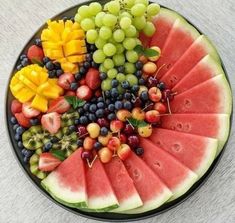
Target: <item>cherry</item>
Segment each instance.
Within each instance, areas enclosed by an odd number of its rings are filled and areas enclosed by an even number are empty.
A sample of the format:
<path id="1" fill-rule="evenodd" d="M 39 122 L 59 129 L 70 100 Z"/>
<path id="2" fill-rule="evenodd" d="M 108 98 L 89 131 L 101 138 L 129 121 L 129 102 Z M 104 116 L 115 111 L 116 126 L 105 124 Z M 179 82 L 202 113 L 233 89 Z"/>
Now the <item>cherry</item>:
<path id="1" fill-rule="evenodd" d="M 156 78 L 152 76 L 151 75 L 148 79 L 148 80 L 147 84 L 148 88 L 154 87 L 159 83 L 157 79 L 158 78 Z"/>
<path id="2" fill-rule="evenodd" d="M 101 127 L 105 127 L 109 128 L 109 123 L 107 119 L 103 118 L 99 118 L 97 121 L 97 122 L 100 126 Z"/>
<path id="3" fill-rule="evenodd" d="M 85 138 L 85 137 L 88 133 L 86 127 L 81 125 L 80 125 L 77 127 L 78 135 L 80 138 Z"/>
<path id="4" fill-rule="evenodd" d="M 132 124 L 126 124 L 124 129 L 123 132 L 128 135 L 130 135 L 134 133 L 134 130 L 132 126 L 130 125 Z"/>
<path id="5" fill-rule="evenodd" d="M 127 144 L 130 145 L 131 148 L 135 148 L 138 147 L 140 142 L 139 143 L 139 139 L 138 136 L 134 135 L 132 135 L 128 137 L 127 140 Z"/>

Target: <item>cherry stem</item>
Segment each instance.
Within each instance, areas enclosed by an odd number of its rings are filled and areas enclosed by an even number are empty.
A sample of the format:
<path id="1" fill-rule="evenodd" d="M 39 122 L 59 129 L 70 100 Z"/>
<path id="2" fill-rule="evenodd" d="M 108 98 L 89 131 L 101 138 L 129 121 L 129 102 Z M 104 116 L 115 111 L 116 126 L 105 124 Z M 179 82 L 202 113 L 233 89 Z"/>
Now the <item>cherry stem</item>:
<path id="1" fill-rule="evenodd" d="M 153 105 L 153 103 L 148 104 L 150 105 L 145 106 L 142 110 L 143 111 L 147 109 L 149 107 Z"/>
<path id="2" fill-rule="evenodd" d="M 90 133 L 86 133 L 84 134 L 80 136 L 79 135 L 79 139 L 84 137 L 85 136 L 89 134 Z M 77 132 L 78 134 L 80 133 L 78 132 Z"/>
<path id="3" fill-rule="evenodd" d="M 134 130 L 135 129 L 131 122 L 130 122 L 128 118 L 127 121 L 131 126 L 133 129 Z"/>
<path id="4" fill-rule="evenodd" d="M 92 168 L 93 165 L 98 156 L 96 155 L 92 161 L 91 160 L 91 164 L 88 158 L 87 160 L 86 158 L 88 166 L 90 168 Z"/>
<path id="5" fill-rule="evenodd" d="M 165 64 L 164 64 L 160 66 L 155 75 L 154 78 L 157 78 L 157 75 L 161 69 L 165 66 L 167 65 Z"/>
<path id="6" fill-rule="evenodd" d="M 167 102 L 168 109 L 170 114 L 172 114 L 170 106 L 169 98 L 168 97 L 166 98 Z"/>

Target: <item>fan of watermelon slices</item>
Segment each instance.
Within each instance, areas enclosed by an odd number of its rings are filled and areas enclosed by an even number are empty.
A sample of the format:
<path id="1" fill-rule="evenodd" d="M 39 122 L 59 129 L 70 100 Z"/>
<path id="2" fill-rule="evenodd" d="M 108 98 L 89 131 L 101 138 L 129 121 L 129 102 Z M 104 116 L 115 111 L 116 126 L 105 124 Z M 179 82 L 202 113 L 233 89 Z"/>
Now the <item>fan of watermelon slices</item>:
<path id="1" fill-rule="evenodd" d="M 147 46 L 159 46 L 162 51 L 162 56 L 157 62 L 157 67 L 163 67 L 158 74 L 158 78 L 166 83 L 177 94 L 171 104 L 172 115 L 162 117 L 162 127 L 155 129 L 150 138 L 141 140 L 141 144 L 145 151 L 141 158 L 133 154 L 124 162 L 116 157 L 109 164 L 102 164 L 97 158 L 91 169 L 85 166 L 81 157 L 81 149 L 79 149 L 68 158 L 54 171 L 47 176 L 42 182 L 43 187 L 57 200 L 65 205 L 92 212 L 110 212 L 134 214 L 141 213 L 155 209 L 167 202 L 171 201 L 181 196 L 189 190 L 195 182 L 203 176 L 221 151 L 229 135 L 230 117 L 232 106 L 232 97 L 229 85 L 222 68 L 219 56 L 215 48 L 206 36 L 201 34 L 191 25 L 177 13 L 167 9 L 162 8 L 159 14 L 154 19 L 157 30 L 152 38 L 141 35 L 142 42 Z"/>

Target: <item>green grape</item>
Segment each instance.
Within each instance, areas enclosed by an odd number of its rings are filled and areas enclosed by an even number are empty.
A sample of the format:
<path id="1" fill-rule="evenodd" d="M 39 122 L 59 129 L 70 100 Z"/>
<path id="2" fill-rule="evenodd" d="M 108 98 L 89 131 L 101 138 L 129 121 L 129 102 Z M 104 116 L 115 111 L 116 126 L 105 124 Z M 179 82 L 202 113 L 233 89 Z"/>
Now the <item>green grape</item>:
<path id="1" fill-rule="evenodd" d="M 119 93 L 119 94 L 123 94 L 124 92 L 124 90 L 120 84 L 119 84 L 117 88 Z"/>
<path id="2" fill-rule="evenodd" d="M 114 45 L 118 44 L 117 43 L 112 36 L 108 41 L 108 42 L 113 44 Z"/>
<path id="3" fill-rule="evenodd" d="M 99 64 L 104 62 L 106 58 L 106 57 L 103 51 L 99 49 L 100 50 L 96 50 L 93 55 L 93 59 L 96 63 L 100 63 Z"/>
<path id="4" fill-rule="evenodd" d="M 156 3 L 151 3 L 153 4 L 148 5 L 147 10 L 147 15 L 149 16 L 153 16 L 157 15 L 160 11 L 160 5 Z"/>
<path id="5" fill-rule="evenodd" d="M 106 56 L 112 56 L 116 53 L 116 49 L 115 45 L 111 43 L 106 43 L 108 44 L 105 44 L 103 48 L 103 52 L 104 52 Z"/>
<path id="6" fill-rule="evenodd" d="M 103 49 L 104 45 L 106 44 L 106 40 L 105 40 L 101 38 L 97 38 L 95 42 L 96 47 L 99 49 Z"/>
<path id="7" fill-rule="evenodd" d="M 125 66 L 125 73 L 130 74 L 131 74 L 135 73 L 136 69 L 134 64 L 132 63 L 125 63 L 124 68 Z"/>
<path id="8" fill-rule="evenodd" d="M 83 18 L 87 18 L 91 16 L 89 12 L 89 6 L 85 5 L 84 5 L 80 7 L 79 7 L 77 12 L 78 12 L 79 15 Z"/>
<path id="9" fill-rule="evenodd" d="M 108 2 L 104 5 L 103 9 L 104 11 L 108 11 L 108 6 L 110 2 Z"/>
<path id="10" fill-rule="evenodd" d="M 116 44 L 117 53 L 116 51 L 117 54 L 122 54 L 125 50 L 125 49 L 122 44 Z"/>
<path id="11" fill-rule="evenodd" d="M 125 34 L 123 30 L 119 29 L 116 29 L 118 30 L 114 31 L 113 36 L 113 38 L 116 42 L 120 43 L 121 42 L 125 39 Z"/>
<path id="12" fill-rule="evenodd" d="M 129 28 L 132 23 L 132 20 L 131 19 L 127 17 L 123 17 L 123 19 L 122 17 L 119 24 L 122 29 L 126 29 Z"/>
<path id="13" fill-rule="evenodd" d="M 149 1 L 147 0 L 135 0 L 135 4 L 141 3 L 145 5 L 147 7 L 149 3 Z"/>
<path id="14" fill-rule="evenodd" d="M 139 4 L 135 4 L 131 9 L 131 14 L 136 17 L 139 17 L 144 15 L 146 10 L 146 6 L 144 4 L 138 3 Z"/>
<path id="15" fill-rule="evenodd" d="M 120 66 L 125 64 L 125 56 L 122 54 L 117 54 L 115 55 L 114 55 L 112 59 L 113 59 L 115 66 Z"/>
<path id="16" fill-rule="evenodd" d="M 74 18 L 76 22 L 80 23 L 82 20 L 82 19 L 81 15 L 77 13 L 75 16 L 75 18 Z"/>
<path id="17" fill-rule="evenodd" d="M 135 0 L 124 0 L 125 5 L 127 8 L 131 8 L 135 3 Z"/>
<path id="18" fill-rule="evenodd" d="M 116 25 L 117 21 L 117 17 L 115 15 L 109 14 L 105 14 L 102 21 L 104 25 L 104 26 L 113 27 Z"/>
<path id="19" fill-rule="evenodd" d="M 126 38 L 127 37 L 136 37 L 137 35 L 138 34 L 136 29 L 135 26 L 131 25 L 129 28 L 124 30 Z"/>
<path id="20" fill-rule="evenodd" d="M 108 58 L 104 61 L 103 65 L 105 69 L 106 68 L 108 70 L 114 68 L 114 63 L 112 59 Z"/>
<path id="21" fill-rule="evenodd" d="M 136 44 L 138 45 L 142 45 L 142 43 L 140 39 L 136 38 Z"/>
<path id="22" fill-rule="evenodd" d="M 89 29 L 94 29 L 95 27 L 94 21 L 90 18 L 86 18 L 82 20 L 81 23 L 81 28 L 86 31 L 91 30 Z"/>
<path id="23" fill-rule="evenodd" d="M 127 38 L 123 41 L 123 45 L 125 49 L 129 50 L 133 50 L 136 46 L 136 39 L 134 38 Z"/>
<path id="24" fill-rule="evenodd" d="M 141 30 L 145 27 L 146 23 L 146 18 L 143 16 L 139 17 L 135 17 L 133 20 L 133 24 L 136 28 L 136 29 L 140 31 Z"/>
<path id="25" fill-rule="evenodd" d="M 95 25 L 98 27 L 102 27 L 103 26 L 103 22 L 102 21 L 105 14 L 104 12 L 99 12 L 95 17 Z"/>
<path id="26" fill-rule="evenodd" d="M 116 69 L 112 68 L 113 69 L 108 70 L 107 74 L 110 79 L 114 79 L 116 77 L 117 73 L 118 73 Z"/>
<path id="27" fill-rule="evenodd" d="M 101 65 L 100 63 L 99 70 L 101 72 L 105 72 L 106 74 L 107 70 L 102 63 Z"/>
<path id="28" fill-rule="evenodd" d="M 133 50 L 129 51 L 127 51 L 126 54 L 126 58 L 128 61 L 128 62 L 132 63 L 136 63 L 137 62 L 139 57 L 137 52 Z"/>
<path id="29" fill-rule="evenodd" d="M 147 22 L 145 27 L 144 27 L 143 31 L 146 36 L 150 37 L 155 33 L 156 29 L 152 22 Z"/>
<path id="30" fill-rule="evenodd" d="M 120 18 L 127 17 L 131 19 L 132 19 L 132 15 L 128 12 L 125 11 L 121 13 L 119 17 Z"/>
<path id="31" fill-rule="evenodd" d="M 92 2 L 91 4 L 90 2 L 89 9 L 89 13 L 94 16 L 98 14 L 98 13 L 102 11 L 102 7 L 100 3 L 96 2 Z"/>
<path id="32" fill-rule="evenodd" d="M 112 87 L 112 80 L 108 78 L 104 80 L 103 80 L 101 84 L 101 88 L 103 91 L 107 91 L 111 89 Z"/>
<path id="33" fill-rule="evenodd" d="M 128 74 L 127 76 L 126 74 L 126 79 L 130 84 L 132 86 L 138 84 L 138 80 L 136 76 L 132 74 Z"/>
<path id="34" fill-rule="evenodd" d="M 107 5 L 108 10 L 111 14 L 118 15 L 118 14 L 120 10 L 120 5 L 118 1 L 111 1 L 110 3 L 109 1 L 108 7 Z"/>
<path id="35" fill-rule="evenodd" d="M 116 77 L 117 80 L 121 83 L 126 80 L 126 76 L 122 73 L 118 73 Z"/>
<path id="36" fill-rule="evenodd" d="M 99 33 L 99 37 L 105 40 L 109 39 L 110 37 L 111 39 L 112 34 L 112 30 L 108 27 L 104 26 L 100 28 Z"/>
<path id="37" fill-rule="evenodd" d="M 86 38 L 88 43 L 93 44 L 94 44 L 98 36 L 98 32 L 94 29 L 90 29 L 92 30 L 88 30 L 86 34 Z"/>

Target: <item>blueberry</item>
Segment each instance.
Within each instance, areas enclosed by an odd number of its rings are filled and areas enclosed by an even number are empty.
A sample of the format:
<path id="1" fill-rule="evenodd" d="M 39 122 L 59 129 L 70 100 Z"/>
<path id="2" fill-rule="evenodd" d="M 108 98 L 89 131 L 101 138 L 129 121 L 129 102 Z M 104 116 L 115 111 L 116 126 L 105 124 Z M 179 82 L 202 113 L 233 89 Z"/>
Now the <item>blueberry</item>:
<path id="1" fill-rule="evenodd" d="M 11 124 L 15 125 L 16 123 L 17 125 L 17 120 L 13 115 L 10 119 Z"/>
<path id="2" fill-rule="evenodd" d="M 95 122 L 96 121 L 96 117 L 95 114 L 91 113 L 88 115 L 88 117 L 91 122 Z"/>
<path id="3" fill-rule="evenodd" d="M 108 110 L 112 112 L 113 111 L 115 111 L 115 105 L 113 104 L 109 104 L 108 106 Z"/>
<path id="4" fill-rule="evenodd" d="M 20 60 L 24 60 L 22 59 L 27 58 L 26 54 L 22 54 L 20 57 Z"/>
<path id="5" fill-rule="evenodd" d="M 92 60 L 91 65 L 93 68 L 97 68 L 98 69 L 99 68 L 99 64 L 98 64 L 93 61 Z"/>
<path id="6" fill-rule="evenodd" d="M 107 90 L 107 91 L 104 92 L 106 98 L 109 98 L 111 96 L 111 92 Z"/>
<path id="7" fill-rule="evenodd" d="M 97 49 L 95 45 L 93 44 L 92 43 L 89 47 L 89 50 L 93 52 L 94 51 Z"/>
<path id="8" fill-rule="evenodd" d="M 90 106 L 90 103 L 86 103 L 83 107 L 85 111 L 88 111 Z"/>
<path id="9" fill-rule="evenodd" d="M 16 142 L 17 141 L 21 140 L 21 135 L 19 134 L 15 134 L 14 139 L 15 137 Z"/>
<path id="10" fill-rule="evenodd" d="M 125 71 L 125 67 L 123 66 L 119 66 L 117 69 L 119 73 L 124 73 Z"/>
<path id="11" fill-rule="evenodd" d="M 65 16 L 61 19 L 64 21 L 67 21 L 69 18 Z"/>
<path id="12" fill-rule="evenodd" d="M 140 87 L 137 85 L 133 85 L 131 89 L 132 92 L 134 93 L 138 92 Z"/>
<path id="13" fill-rule="evenodd" d="M 141 85 L 145 85 L 146 82 L 144 78 L 140 78 L 139 81 L 140 86 Z"/>
<path id="14" fill-rule="evenodd" d="M 115 108 L 118 110 L 122 108 L 123 107 L 123 103 L 120 101 L 116 101 L 115 104 Z"/>
<path id="15" fill-rule="evenodd" d="M 28 58 L 24 58 L 21 62 L 21 65 L 24 67 L 28 65 L 29 65 L 29 61 Z"/>
<path id="16" fill-rule="evenodd" d="M 31 157 L 33 153 L 33 151 L 29 150 L 28 150 L 24 148 L 24 150 L 23 148 L 21 152 L 24 157 Z"/>
<path id="17" fill-rule="evenodd" d="M 16 68 L 18 71 L 22 69 L 23 67 L 21 64 L 16 67 Z"/>
<path id="18" fill-rule="evenodd" d="M 47 57 L 44 57 L 43 60 L 44 65 L 45 64 L 49 62 L 51 60 Z"/>
<path id="19" fill-rule="evenodd" d="M 87 60 L 85 63 L 84 61 L 84 65 L 83 65 L 85 69 L 89 69 L 91 65 Z"/>
<path id="20" fill-rule="evenodd" d="M 65 72 L 61 69 L 57 69 L 59 70 L 56 70 L 56 76 L 59 77 Z"/>
<path id="21" fill-rule="evenodd" d="M 78 81 L 82 79 L 82 76 L 79 72 L 75 74 L 75 80 Z"/>
<path id="22" fill-rule="evenodd" d="M 52 70 L 54 69 L 54 64 L 50 61 L 48 62 L 47 62 L 45 66 L 47 70 L 51 71 Z"/>
<path id="23" fill-rule="evenodd" d="M 107 78 L 107 74 L 103 72 L 100 73 L 100 78 L 101 80 L 105 80 Z"/>
<path id="24" fill-rule="evenodd" d="M 82 139 L 78 139 L 77 142 L 77 146 L 82 147 L 83 145 L 83 140 Z"/>
<path id="25" fill-rule="evenodd" d="M 136 62 L 135 66 L 137 70 L 142 70 L 143 66 L 143 63 L 141 61 L 137 61 L 139 62 Z"/>
<path id="26" fill-rule="evenodd" d="M 142 71 L 141 70 L 137 70 L 135 73 L 135 75 L 137 78 L 141 78 L 142 76 Z"/>
<path id="27" fill-rule="evenodd" d="M 124 101 L 123 107 L 128 110 L 131 110 L 132 109 L 132 105 L 130 101 L 126 101 L 125 103 Z"/>
<path id="28" fill-rule="evenodd" d="M 75 125 L 79 125 L 80 124 L 80 120 L 79 119 L 75 119 L 74 122 Z"/>
<path id="29" fill-rule="evenodd" d="M 122 88 L 127 89 L 131 86 L 130 85 L 128 81 L 123 81 L 121 84 Z"/>
<path id="30" fill-rule="evenodd" d="M 136 155 L 140 156 L 143 155 L 144 151 L 145 150 L 141 147 L 137 147 L 135 150 Z"/>
<path id="31" fill-rule="evenodd" d="M 105 101 L 106 105 L 108 105 L 112 102 L 111 101 L 110 99 L 106 99 Z"/>
<path id="32" fill-rule="evenodd" d="M 103 97 L 99 97 L 97 100 L 97 102 L 104 102 L 104 101 Z"/>
<path id="33" fill-rule="evenodd" d="M 96 103 L 97 99 L 94 97 L 90 100 L 92 103 Z"/>
<path id="34" fill-rule="evenodd" d="M 18 148 L 22 149 L 24 147 L 22 141 L 18 141 L 17 146 L 18 144 Z"/>
<path id="35" fill-rule="evenodd" d="M 41 47 L 42 46 L 41 39 L 40 38 L 36 38 L 35 41 L 34 41 L 36 46 Z"/>
<path id="36" fill-rule="evenodd" d="M 70 89 L 73 91 L 76 91 L 78 87 L 78 83 L 74 82 L 73 81 L 70 85 Z"/>
<path id="37" fill-rule="evenodd" d="M 115 119 L 116 118 L 116 114 L 115 113 L 111 113 L 107 116 L 108 120 L 110 120 L 111 121 Z"/>
<path id="38" fill-rule="evenodd" d="M 111 91 L 111 95 L 114 99 L 115 98 L 119 95 L 118 89 L 116 88 L 112 88 Z"/>
<path id="39" fill-rule="evenodd" d="M 89 111 L 94 113 L 95 111 L 96 113 L 97 108 L 98 107 L 94 104 L 91 104 L 89 108 Z"/>
<path id="40" fill-rule="evenodd" d="M 54 136 L 50 139 L 51 143 L 56 143 L 60 140 L 56 137 Z"/>
<path id="41" fill-rule="evenodd" d="M 117 100 L 122 100 L 123 99 L 123 95 L 122 94 L 118 94 L 120 95 L 117 97 Z"/>
<path id="42" fill-rule="evenodd" d="M 97 118 L 101 118 L 104 117 L 105 113 L 104 109 L 98 109 L 95 113 Z"/>
<path id="43" fill-rule="evenodd" d="M 96 142 L 94 145 L 95 150 L 98 150 L 102 148 L 102 144 L 100 142 Z"/>
<path id="44" fill-rule="evenodd" d="M 81 107 L 77 109 L 77 111 L 79 114 L 80 115 L 84 114 L 84 109 Z"/>
<path id="45" fill-rule="evenodd" d="M 20 125 L 19 124 L 15 124 L 13 127 L 13 130 L 16 131 L 16 130 Z"/>
<path id="46" fill-rule="evenodd" d="M 142 101 L 147 101 L 149 99 L 148 92 L 147 91 L 143 91 L 142 93 L 141 91 L 140 98 Z"/>
<path id="47" fill-rule="evenodd" d="M 56 70 L 59 69 L 61 69 L 61 66 L 59 62 L 54 62 L 54 66 Z"/>
<path id="48" fill-rule="evenodd" d="M 124 99 L 129 100 L 131 99 L 131 93 L 127 92 L 125 93 L 124 94 Z"/>
<path id="49" fill-rule="evenodd" d="M 87 53 L 89 54 L 86 54 L 86 61 L 91 62 L 92 62 L 93 57 L 91 53 Z"/>
<path id="50" fill-rule="evenodd" d="M 113 79 L 111 83 L 112 87 L 114 88 L 118 86 L 119 82 L 115 79 Z"/>
<path id="51" fill-rule="evenodd" d="M 106 127 L 102 127 L 100 130 L 100 135 L 102 136 L 106 136 L 108 133 L 108 129 Z"/>
<path id="52" fill-rule="evenodd" d="M 73 125 L 69 126 L 70 133 L 71 132 L 72 132 L 76 131 L 76 127 Z"/>
<path id="53" fill-rule="evenodd" d="M 82 66 L 79 71 L 79 72 L 82 76 L 86 74 L 87 70 Z"/>
<path id="54" fill-rule="evenodd" d="M 84 125 L 88 124 L 88 118 L 85 116 L 81 116 L 80 119 L 80 123 Z"/>
<path id="55" fill-rule="evenodd" d="M 20 135 L 22 135 L 25 130 L 23 127 L 19 126 L 16 130 L 16 133 Z"/>
<path id="56" fill-rule="evenodd" d="M 26 165 L 29 161 L 30 157 L 26 157 L 26 155 L 23 159 L 23 161 Z"/>
<path id="57" fill-rule="evenodd" d="M 49 152 L 53 145 L 51 142 L 48 142 L 44 145 L 43 150 L 45 152 Z"/>
<path id="58" fill-rule="evenodd" d="M 157 86 L 161 91 L 165 89 L 166 87 L 164 82 L 160 82 Z"/>
<path id="59" fill-rule="evenodd" d="M 34 119 L 30 119 L 30 122 L 32 126 L 38 125 L 39 124 L 39 120 L 36 118 Z"/>
<path id="60" fill-rule="evenodd" d="M 49 74 L 49 78 L 55 78 L 56 76 L 56 70 L 51 70 L 47 73 Z"/>
<path id="61" fill-rule="evenodd" d="M 98 108 L 104 108 L 105 106 L 106 105 L 102 102 L 98 102 L 97 105 Z"/>

